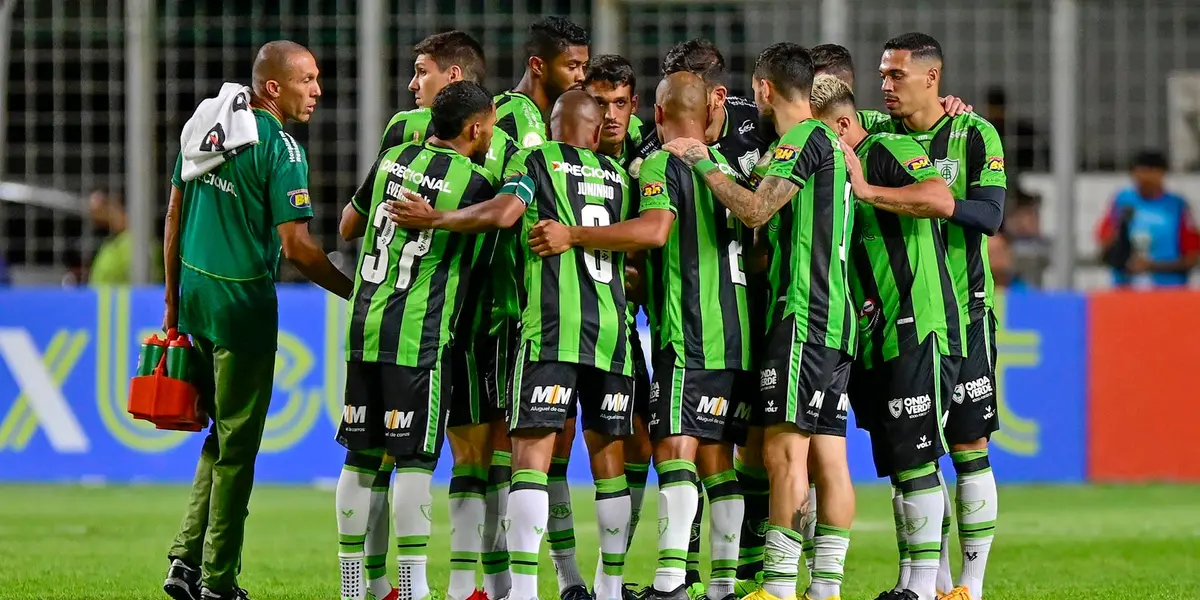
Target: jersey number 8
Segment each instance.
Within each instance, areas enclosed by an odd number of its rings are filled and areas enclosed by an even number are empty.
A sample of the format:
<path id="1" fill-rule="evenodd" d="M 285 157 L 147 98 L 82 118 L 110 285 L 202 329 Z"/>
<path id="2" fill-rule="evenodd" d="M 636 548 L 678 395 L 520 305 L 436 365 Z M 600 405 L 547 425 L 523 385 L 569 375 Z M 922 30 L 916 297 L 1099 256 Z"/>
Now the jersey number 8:
<path id="1" fill-rule="evenodd" d="M 360 272 L 363 281 L 374 284 L 381 284 L 387 276 L 389 257 L 388 248 L 395 235 L 396 227 L 388 218 L 383 204 L 379 204 L 374 214 L 373 223 L 376 233 L 373 242 L 373 250 L 364 256 Z M 399 257 L 396 280 L 394 287 L 399 290 L 407 289 L 411 283 L 412 269 L 418 258 L 422 257 L 430 251 L 432 235 L 432 230 L 421 230 L 417 238 L 404 244 Z"/>
<path id="2" fill-rule="evenodd" d="M 609 284 L 613 278 L 612 252 L 600 249 L 584 252 L 584 261 L 591 277 L 596 283 Z M 580 222 L 582 226 L 595 227 L 606 226 L 610 224 L 611 220 L 608 212 L 604 206 L 593 204 L 586 204 L 580 211 Z"/>

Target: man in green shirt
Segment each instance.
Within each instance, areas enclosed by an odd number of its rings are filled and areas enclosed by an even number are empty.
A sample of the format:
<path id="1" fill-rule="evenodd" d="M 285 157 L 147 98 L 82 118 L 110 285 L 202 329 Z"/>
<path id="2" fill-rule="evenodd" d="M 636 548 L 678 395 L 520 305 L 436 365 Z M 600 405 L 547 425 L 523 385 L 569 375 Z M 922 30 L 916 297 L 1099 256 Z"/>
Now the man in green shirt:
<path id="1" fill-rule="evenodd" d="M 133 235 L 127 230 L 127 215 L 120 197 L 109 196 L 97 190 L 89 198 L 89 206 L 93 222 L 98 226 L 108 231 L 109 235 L 101 244 L 97 251 L 90 267 L 88 279 L 92 285 L 129 285 L 132 281 L 132 266 L 134 247 Z M 140 251 L 149 252 L 150 281 L 162 281 L 162 254 L 154 248 L 147 248 Z"/>
<path id="2" fill-rule="evenodd" d="M 254 478 L 254 466 L 270 402 L 278 331 L 278 305 L 274 285 L 281 255 L 285 255 L 309 279 L 345 299 L 350 295 L 353 283 L 336 269 L 309 235 L 308 222 L 313 213 L 307 187 L 308 169 L 305 151 L 282 127 L 286 120 L 308 122 L 321 93 L 315 59 L 305 47 L 287 40 L 264 44 L 255 59 L 249 107 L 254 113 L 259 143 L 246 147 L 216 168 L 186 183 L 181 179 L 182 151 L 175 167 L 165 229 L 166 311 L 163 327 L 191 335 L 196 348 L 202 398 L 214 424 L 203 445 L 185 519 L 168 555 L 171 564 L 163 589 L 176 600 L 245 598 L 245 592 L 237 585 L 246 516 Z"/>

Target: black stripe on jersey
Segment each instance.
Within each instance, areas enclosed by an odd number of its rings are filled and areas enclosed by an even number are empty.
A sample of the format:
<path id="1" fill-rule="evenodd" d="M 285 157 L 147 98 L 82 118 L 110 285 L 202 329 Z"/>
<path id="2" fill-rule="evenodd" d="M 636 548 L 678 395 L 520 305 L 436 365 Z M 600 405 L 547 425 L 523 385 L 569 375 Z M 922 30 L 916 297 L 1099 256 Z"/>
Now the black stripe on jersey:
<path id="1" fill-rule="evenodd" d="M 699 255 L 699 240 L 697 207 L 695 199 L 695 183 L 690 170 L 678 158 L 671 156 L 667 160 L 666 175 L 670 189 L 679 191 L 679 197 L 675 199 L 678 206 L 677 225 L 680 240 L 679 247 L 680 276 L 683 289 L 699 290 L 701 285 L 698 259 Z M 702 303 L 696 298 L 686 298 L 681 302 L 684 343 L 688 354 L 704 355 L 704 345 Z M 663 298 L 667 302 L 675 302 L 674 298 Z"/>
<path id="2" fill-rule="evenodd" d="M 977 230 L 964 227 L 968 275 L 968 285 L 970 293 L 970 315 L 973 321 L 985 315 L 986 299 L 982 294 L 986 291 L 986 275 L 982 255 L 983 233 Z M 968 179 L 968 191 L 971 179 L 975 179 L 987 163 L 986 147 L 977 127 L 969 127 L 967 132 L 966 155 L 962 166 Z"/>
<path id="3" fill-rule="evenodd" d="M 614 302 L 620 302 L 616 307 L 623 320 L 627 312 L 624 282 L 623 255 L 609 251 L 613 261 L 614 274 L 609 286 Z M 603 184 L 612 191 L 613 200 L 606 200 L 607 205 L 614 217 L 613 223 L 637 216 L 637 212 L 632 210 L 624 212 L 628 190 L 625 186 L 605 178 Z M 618 327 L 617 344 L 612 354 L 613 365 L 624 365 L 630 359 L 626 351 L 628 345 L 629 327 Z M 618 161 L 608 156 L 594 153 L 602 169 L 619 173 L 628 177 Z M 636 180 L 629 184 L 636 190 Z M 628 202 L 634 203 L 631 197 Z M 622 260 L 615 260 L 620 256 Z"/>
<path id="4" fill-rule="evenodd" d="M 496 126 L 511 137 L 516 139 L 517 133 L 516 117 L 514 113 L 509 113 L 497 121 Z"/>
<path id="5" fill-rule="evenodd" d="M 541 354 L 534 360 L 547 361 L 558 361 L 557 350 L 559 346 L 560 330 L 558 323 L 559 300 L 560 266 L 563 254 L 540 259 L 541 277 L 541 298 L 537 299 L 540 304 L 540 312 L 542 324 Z M 563 223 L 559 215 L 553 179 L 549 173 L 550 163 L 543 151 L 538 150 L 525 160 L 529 168 L 528 175 L 533 178 L 538 192 L 536 197 L 538 220 L 551 220 Z M 524 247 L 523 252 L 532 253 L 528 246 L 528 239 L 522 239 L 519 234 L 516 243 Z M 554 320 L 554 327 L 546 327 L 547 317 Z"/>
<path id="6" fill-rule="evenodd" d="M 946 157 L 948 153 L 949 138 L 952 128 L 948 125 L 938 130 L 931 140 L 928 150 L 928 156 L 933 160 Z M 942 239 L 946 241 L 946 227 L 949 222 L 948 220 L 942 220 L 940 229 Z M 953 285 L 949 290 L 954 290 Z"/>
<path id="7" fill-rule="evenodd" d="M 440 341 L 440 332 L 441 310 L 446 300 L 446 282 L 449 276 L 449 268 L 439 268 L 432 274 L 427 300 L 427 306 L 420 330 L 422 355 L 428 349 L 437 349 Z M 389 300 L 382 317 L 383 325 L 394 323 L 395 327 L 384 328 L 381 332 L 380 348 L 394 348 L 399 346 L 400 330 L 408 294 L 403 294 L 404 302 L 395 302 L 395 296 Z M 447 180 L 452 162 L 446 154 L 436 153 L 431 159 L 423 173 L 431 179 Z M 421 275 L 421 269 L 424 261 L 414 257 L 410 275 L 410 281 L 416 281 Z M 422 232 L 415 230 L 405 230 L 405 244 L 418 239 Z M 419 188 L 419 192 L 431 201 L 436 202 L 437 191 Z M 445 252 L 449 255 L 450 249 L 462 237 L 457 235 L 447 241 Z M 389 268 L 399 268 L 399 257 L 394 265 L 389 265 Z M 418 332 L 404 331 L 404 335 L 413 335 Z M 394 339 L 390 335 L 394 329 L 396 335 Z"/>
<path id="8" fill-rule="evenodd" d="M 809 274 L 808 322 L 809 342 L 815 345 L 825 345 L 830 311 L 835 309 L 830 304 L 830 286 L 836 285 L 830 278 L 832 254 L 837 251 L 837 245 L 833 238 L 835 206 L 838 200 L 835 196 L 836 185 L 835 178 L 836 171 L 833 164 L 833 148 L 827 136 L 818 128 L 810 133 L 801 154 L 815 154 L 821 157 L 821 167 L 814 171 L 811 196 L 813 200 L 812 231 L 811 261 Z M 824 310 L 813 310 L 814 307 L 824 307 Z M 803 210 L 809 207 L 799 207 Z"/>
<path id="9" fill-rule="evenodd" d="M 897 215 L 877 209 L 873 209 L 881 232 L 888 257 L 889 264 L 900 302 L 896 319 L 896 340 L 900 349 L 908 348 L 910 342 L 914 347 L 919 340 L 915 339 L 917 332 L 912 291 L 914 280 L 913 266 L 910 265 L 902 226 Z"/>
<path id="10" fill-rule="evenodd" d="M 886 339 L 886 329 L 883 324 L 887 322 L 888 316 L 883 313 L 885 309 L 877 280 L 873 272 L 869 249 L 864 245 L 857 245 L 852 255 L 855 268 L 859 275 L 857 279 L 861 285 L 864 296 L 864 304 L 868 299 L 874 306 L 875 316 L 868 321 L 876 324 L 869 331 L 871 341 L 870 346 L 871 364 L 876 365 L 883 362 L 883 349 Z"/>
<path id="11" fill-rule="evenodd" d="M 948 351 L 951 355 L 960 355 L 963 349 L 964 341 L 961 336 L 961 317 L 953 282 L 948 266 L 945 242 L 931 222 L 935 238 L 934 243 L 935 253 L 938 264 L 938 270 L 943 307 L 947 323 Z"/>
<path id="12" fill-rule="evenodd" d="M 596 356 L 596 346 L 600 330 L 598 299 L 594 291 L 589 289 L 595 286 L 596 282 L 590 281 L 591 276 L 584 257 L 593 250 L 581 248 L 575 254 L 577 263 L 576 267 L 578 275 L 574 282 L 578 287 L 578 294 L 580 302 L 578 309 L 581 315 L 578 351 L 580 356 Z M 567 195 L 567 206 L 579 211 L 587 204 L 586 199 L 577 193 L 585 179 L 582 175 L 576 176 L 568 169 L 565 175 L 566 189 L 562 191 Z M 563 162 L 570 165 L 583 165 L 578 148 L 563 144 L 559 146 Z M 581 222 L 580 215 L 571 214 L 569 224 L 590 225 Z M 574 310 L 575 307 L 561 306 L 560 311 Z"/>

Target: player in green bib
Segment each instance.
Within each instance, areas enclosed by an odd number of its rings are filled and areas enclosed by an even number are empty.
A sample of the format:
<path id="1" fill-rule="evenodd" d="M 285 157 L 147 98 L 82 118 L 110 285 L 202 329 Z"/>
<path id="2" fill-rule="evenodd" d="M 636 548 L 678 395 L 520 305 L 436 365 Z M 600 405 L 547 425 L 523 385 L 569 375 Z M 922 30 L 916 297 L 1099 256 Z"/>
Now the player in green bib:
<path id="1" fill-rule="evenodd" d="M 877 474 L 893 482 L 893 507 L 907 523 L 926 523 L 930 526 L 897 528 L 898 542 L 911 560 L 916 577 L 897 582 L 897 587 L 883 595 L 898 597 L 927 585 L 932 588 L 939 564 L 940 530 L 934 525 L 944 514 L 943 500 L 935 461 L 946 452 L 941 429 L 942 409 L 956 382 L 964 345 L 958 304 L 952 286 L 938 220 L 953 213 L 954 201 L 944 181 L 940 178 L 922 147 L 909 137 L 892 134 L 868 135 L 856 114 L 853 93 L 846 83 L 830 75 L 817 76 L 812 99 L 813 112 L 838 133 L 846 152 L 856 204 L 854 241 L 851 250 L 851 287 L 859 312 L 859 354 L 851 376 L 850 395 L 858 426 L 870 432 Z M 833 501 L 822 486 L 816 487 L 823 507 Z"/>
<path id="2" fill-rule="evenodd" d="M 716 169 L 703 145 L 694 139 L 676 140 L 664 147 L 704 174 L 716 197 L 749 227 L 764 226 L 771 253 L 767 274 L 771 303 L 767 310 L 767 342 L 759 363 L 762 419 L 764 424 L 764 460 L 770 481 L 771 507 L 765 542 L 766 564 L 762 589 L 754 593 L 758 599 L 787 598 L 794 594 L 802 547 L 800 525 L 808 495 L 807 469 L 810 440 L 818 446 L 824 437 L 838 440 L 830 448 L 843 448 L 848 404 L 846 388 L 857 329 L 846 275 L 851 213 L 845 161 L 834 132 L 811 116 L 809 101 L 813 75 L 812 59 L 806 49 L 792 43 L 772 44 L 758 56 L 753 78 L 757 106 L 784 136 L 771 147 L 755 191 L 748 191 Z M 849 532 L 830 529 L 816 570 L 840 581 Z M 836 452 L 829 451 L 821 470 L 838 469 Z M 814 593 L 837 582 L 813 580 Z"/>
<path id="3" fill-rule="evenodd" d="M 944 65 L 940 43 L 923 33 L 908 33 L 886 42 L 880 66 L 884 99 L 892 119 L 875 129 L 909 135 L 926 149 L 934 167 L 947 182 L 956 201 L 952 215 L 943 224 L 949 268 L 965 324 L 965 354 L 945 425 L 945 435 L 957 475 L 957 506 L 960 547 L 965 559 L 953 600 L 979 599 L 982 595 L 983 579 L 994 533 L 997 511 L 996 483 L 988 457 L 988 439 L 999 428 L 995 372 L 995 317 L 993 313 L 994 285 L 988 262 L 986 237 L 997 233 L 1003 218 L 1007 182 L 1001 141 L 993 126 L 973 112 L 951 118 L 936 99 Z M 939 578 L 937 591 L 948 594 L 949 576 Z"/>
<path id="4" fill-rule="evenodd" d="M 431 110 L 432 136 L 423 142 L 412 142 L 385 150 L 344 212 L 341 230 L 346 239 L 364 237 L 348 319 L 345 409 L 336 439 L 350 452 L 337 489 L 338 518 L 343 600 L 360 600 L 366 597 L 364 561 L 373 483 L 386 453 L 395 459 L 397 473 L 392 503 L 398 558 L 399 599 L 422 599 L 430 594 L 425 575 L 426 547 L 431 530 L 430 517 L 422 512 L 431 502 L 430 482 L 442 443 L 448 407 L 442 402 L 452 380 L 449 348 L 472 276 L 473 241 L 470 236 L 438 230 L 399 229 L 388 217 L 387 202 L 404 199 L 400 190 L 412 190 L 441 210 L 453 210 L 492 198 L 498 181 L 478 163 L 490 146 L 496 114 L 489 92 L 476 83 L 464 81 L 449 84 L 436 95 Z M 481 542 L 477 531 L 472 531 L 477 555 Z"/>
<path id="5" fill-rule="evenodd" d="M 252 92 L 238 92 L 230 104 L 232 113 L 252 111 L 258 143 L 238 148 L 221 147 L 236 121 L 199 123 L 202 139 L 186 141 L 175 164 L 165 230 L 166 312 L 163 327 L 191 335 L 197 351 L 196 369 L 205 409 L 215 421 L 203 444 L 184 521 L 167 555 L 171 563 L 163 589 L 175 599 L 231 599 L 245 597 L 237 584 L 249 500 L 254 482 L 254 466 L 271 401 L 278 331 L 278 304 L 274 285 L 283 254 L 310 280 L 344 298 L 350 295 L 352 283 L 334 267 L 309 235 L 308 222 L 313 215 L 308 189 L 308 166 L 305 151 L 283 128 L 284 121 L 309 122 L 320 93 L 316 61 L 308 50 L 294 42 L 280 41 L 264 44 L 254 61 Z M 198 149 L 210 159 L 224 155 L 224 161 L 184 180 L 184 160 Z"/>
<path id="6" fill-rule="evenodd" d="M 531 148 L 546 142 L 546 118 L 560 95 L 583 80 L 588 61 L 589 36 L 584 29 L 564 17 L 550 16 L 531 23 L 524 47 L 526 56 L 526 68 L 522 78 L 514 88 L 496 96 L 498 126 L 517 142 L 521 148 Z"/>

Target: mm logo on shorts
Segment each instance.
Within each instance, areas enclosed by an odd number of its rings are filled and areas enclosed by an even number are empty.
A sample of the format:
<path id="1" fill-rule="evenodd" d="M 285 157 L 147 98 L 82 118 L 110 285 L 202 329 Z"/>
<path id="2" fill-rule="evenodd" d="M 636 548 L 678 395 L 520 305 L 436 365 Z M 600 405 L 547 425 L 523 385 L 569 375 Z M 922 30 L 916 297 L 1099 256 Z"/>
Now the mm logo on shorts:
<path id="1" fill-rule="evenodd" d="M 531 400 L 533 404 L 565 404 L 570 402 L 573 391 L 573 389 L 557 385 L 552 386 L 538 386 L 534 388 Z"/>
<path id="2" fill-rule="evenodd" d="M 344 423 L 352 425 L 365 423 L 366 419 L 366 406 L 360 406 L 346 405 L 343 409 L 342 419 Z"/>
<path id="3" fill-rule="evenodd" d="M 888 408 L 893 418 L 900 418 L 902 414 L 906 414 L 911 418 L 917 418 L 925 415 L 932 407 L 932 400 L 929 394 L 925 394 L 919 396 L 893 399 L 888 402 Z"/>
<path id="4" fill-rule="evenodd" d="M 620 393 L 614 394 L 606 394 L 600 405 L 601 411 L 618 412 L 625 412 L 629 404 L 630 396 Z"/>
<path id="5" fill-rule="evenodd" d="M 706 413 L 713 416 L 722 417 L 726 416 L 728 411 L 728 401 L 723 397 L 719 397 L 701 396 L 697 410 L 702 413 Z"/>
<path id="6" fill-rule="evenodd" d="M 391 430 L 403 429 L 407 430 L 411 427 L 414 417 L 414 411 L 408 411 L 390 410 L 385 413 L 385 428 Z"/>

